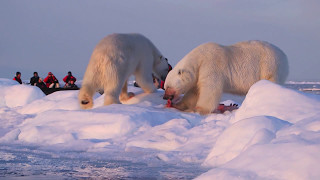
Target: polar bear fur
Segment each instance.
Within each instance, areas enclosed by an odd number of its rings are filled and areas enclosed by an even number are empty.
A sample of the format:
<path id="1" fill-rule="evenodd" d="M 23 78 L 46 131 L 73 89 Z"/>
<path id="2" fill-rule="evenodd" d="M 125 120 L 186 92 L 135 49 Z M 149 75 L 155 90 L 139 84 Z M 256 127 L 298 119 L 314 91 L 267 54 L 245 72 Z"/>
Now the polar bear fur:
<path id="1" fill-rule="evenodd" d="M 153 93 L 156 89 L 153 83 L 152 74 L 164 80 L 166 78 L 168 71 L 168 63 L 166 59 L 154 45 L 151 41 L 142 35 L 138 34 L 113 34 L 104 38 L 98 43 L 93 52 L 85 73 L 80 91 L 78 97 L 81 108 L 86 109 L 92 108 L 93 104 L 93 99 L 92 97 L 96 91 L 103 90 L 105 95 L 104 105 L 114 104 L 118 104 L 129 99 L 129 95 L 127 91 L 127 80 L 131 75 L 135 75 L 136 81 L 146 93 Z"/>
<path id="2" fill-rule="evenodd" d="M 254 83 L 262 79 L 268 80 L 280 84 L 284 83 L 288 74 L 288 63 L 286 55 L 277 47 L 269 43 L 261 41 L 249 41 L 245 42 L 240 42 L 230 46 L 224 46 L 213 43 L 206 43 L 197 47 L 190 52 L 169 72 L 164 85 L 165 91 L 164 99 L 172 99 L 173 107 L 183 111 L 194 111 L 203 114 L 207 114 L 216 109 L 219 104 L 223 92 L 241 95 L 245 95 Z M 182 100 L 178 102 L 178 97 L 184 93 Z"/>

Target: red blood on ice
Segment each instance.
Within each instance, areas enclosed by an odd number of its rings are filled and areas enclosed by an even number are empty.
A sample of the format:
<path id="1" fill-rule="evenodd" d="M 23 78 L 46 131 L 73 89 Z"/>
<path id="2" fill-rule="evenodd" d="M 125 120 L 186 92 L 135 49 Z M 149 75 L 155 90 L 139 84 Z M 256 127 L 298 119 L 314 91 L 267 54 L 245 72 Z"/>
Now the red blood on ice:
<path id="1" fill-rule="evenodd" d="M 219 104 L 218 108 L 216 109 L 222 113 L 225 112 L 225 108 L 224 104 Z"/>
<path id="2" fill-rule="evenodd" d="M 228 106 L 227 106 L 223 104 L 219 104 L 218 108 L 212 112 L 215 113 L 224 113 L 226 111 L 232 111 L 236 109 L 238 109 L 238 105 L 236 104 L 231 104 Z M 172 102 L 169 98 L 167 101 L 167 104 L 164 106 L 168 108 L 173 107 L 172 104 Z"/>
<path id="3" fill-rule="evenodd" d="M 172 107 L 172 102 L 169 98 L 167 101 L 166 107 Z"/>
<path id="4" fill-rule="evenodd" d="M 128 92 L 129 99 L 135 96 L 136 95 L 132 92 Z"/>
<path id="5" fill-rule="evenodd" d="M 225 104 L 219 104 L 218 108 L 212 112 L 217 113 L 224 113 L 226 111 L 232 111 L 236 109 L 238 109 L 238 105 L 236 104 L 231 104 L 228 106 L 223 105 Z"/>

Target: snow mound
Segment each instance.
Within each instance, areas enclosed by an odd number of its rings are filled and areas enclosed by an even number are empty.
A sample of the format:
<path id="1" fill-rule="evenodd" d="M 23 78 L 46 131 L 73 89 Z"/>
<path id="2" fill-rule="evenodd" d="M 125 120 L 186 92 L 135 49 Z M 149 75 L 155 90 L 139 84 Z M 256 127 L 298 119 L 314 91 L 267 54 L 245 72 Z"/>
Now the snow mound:
<path id="1" fill-rule="evenodd" d="M 252 86 L 240 108 L 234 114 L 230 119 L 230 126 L 226 128 L 217 139 L 213 147 L 202 164 L 204 166 L 215 168 L 201 175 L 196 179 L 298 179 L 317 179 L 320 175 L 317 166 L 320 161 L 320 100 L 319 96 L 299 92 L 294 90 L 288 89 L 268 81 L 262 80 Z"/>
<path id="2" fill-rule="evenodd" d="M 205 166 L 218 166 L 223 164 L 229 161 L 237 156 L 243 152 L 251 146 L 258 144 L 266 144 L 276 137 L 276 132 L 283 127 L 289 125 L 289 123 L 275 118 L 273 117 L 259 116 L 241 120 L 233 124 L 222 133 L 217 140 L 215 145 L 213 149 L 207 157 L 204 163 Z"/>
<path id="3" fill-rule="evenodd" d="M 51 111 L 47 111 L 39 114 L 34 118 L 25 120 L 20 129 L 20 134 L 16 138 L 22 141 L 33 143 L 46 144 L 48 145 L 64 143 L 69 143 L 74 141 L 83 140 L 97 139 L 104 140 L 110 138 L 114 138 L 118 136 L 123 136 L 134 128 L 135 124 L 131 122 L 129 117 L 125 115 L 105 112 L 93 113 L 89 111 L 85 112 L 81 111 L 72 112 L 63 110 L 55 110 Z"/>
<path id="4" fill-rule="evenodd" d="M 19 85 L 19 83 L 17 81 L 4 78 L 0 78 L 0 87 L 7 86 Z"/>
<path id="5" fill-rule="evenodd" d="M 55 154 L 45 160 L 55 165 L 54 157 L 67 155 L 73 157 L 81 156 L 97 164 L 109 161 L 124 162 L 133 162 L 146 165 L 143 167 L 155 167 L 153 172 L 158 172 L 158 168 L 177 166 L 184 171 L 193 170 L 191 177 L 199 179 L 317 179 L 320 175 L 318 168 L 320 160 L 320 96 L 303 93 L 263 80 L 253 85 L 245 98 L 226 94 L 222 98 L 221 102 L 226 104 L 231 103 L 240 104 L 239 109 L 221 114 L 214 113 L 204 116 L 194 113 L 181 112 L 173 108 L 165 108 L 166 101 L 162 99 L 163 89 L 151 94 L 143 93 L 140 88 L 129 86 L 128 90 L 137 94 L 124 104 L 103 105 L 104 96 L 97 93 L 94 97 L 94 108 L 89 110 L 80 109 L 78 101 L 78 91 L 59 91 L 46 96 L 36 87 L 18 84 L 9 80 L 0 80 L 0 155 L 4 153 L 4 159 L 13 158 L 6 152 L 19 156 L 19 151 L 33 152 L 36 156 L 41 150 Z M 4 160 L 0 165 L 5 169 L 9 169 L 12 165 L 20 167 L 28 166 L 32 168 L 34 164 L 30 161 L 20 164 L 13 162 L 21 162 L 15 159 L 8 165 Z M 172 173 L 177 169 L 169 169 Z M 89 167 L 84 168 L 90 172 Z M 83 167 L 79 165 L 78 170 Z"/>
<path id="6" fill-rule="evenodd" d="M 320 148 L 319 143 L 315 144 L 311 143 L 288 142 L 286 143 L 275 143 L 253 146 L 246 151 L 245 151 L 238 157 L 226 164 L 213 169 L 203 174 L 196 179 L 200 180 L 219 179 L 223 179 L 227 180 L 232 179 L 284 179 L 318 179 L 320 174 L 318 170 L 318 166 L 320 158 Z"/>
<path id="7" fill-rule="evenodd" d="M 17 110 L 22 114 L 36 114 L 51 110 L 79 110 L 80 107 L 77 98 L 79 90 L 75 90 L 73 91 L 58 91 L 42 98 L 36 99 L 30 103 L 25 105 L 21 109 Z"/>
<path id="8" fill-rule="evenodd" d="M 266 80 L 262 80 L 254 84 L 250 89 L 246 97 L 239 110 L 235 113 L 235 117 L 231 120 L 232 124 L 240 120 L 252 117 L 264 115 L 268 116 L 272 116 L 277 118 L 283 120 L 293 123 L 297 122 L 307 117 L 312 117 L 318 112 L 320 112 L 320 96 L 316 95 L 308 94 L 286 88 L 282 86 L 278 85 Z"/>
<path id="9" fill-rule="evenodd" d="M 6 106 L 12 108 L 20 106 L 23 106 L 32 102 L 37 99 L 43 98 L 46 95 L 37 87 L 21 84 L 16 85 L 17 84 L 13 82 L 8 80 L 5 80 L 1 81 L 0 79 L 0 107 L 2 107 Z M 11 84 L 16 84 L 14 85 Z"/>

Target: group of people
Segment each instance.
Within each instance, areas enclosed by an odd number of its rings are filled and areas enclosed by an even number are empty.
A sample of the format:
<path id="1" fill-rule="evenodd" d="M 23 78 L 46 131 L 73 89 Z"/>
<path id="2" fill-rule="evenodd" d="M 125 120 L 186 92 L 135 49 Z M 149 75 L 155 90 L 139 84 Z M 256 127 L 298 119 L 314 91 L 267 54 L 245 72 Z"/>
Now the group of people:
<path id="1" fill-rule="evenodd" d="M 49 72 L 46 78 L 42 80 L 42 78 L 40 78 L 37 72 L 34 72 L 33 75 L 34 76 L 30 78 L 30 85 L 39 87 L 41 90 L 47 94 L 47 90 L 50 90 L 50 92 L 53 91 L 49 89 L 59 89 L 60 87 L 60 85 L 58 79 L 54 76 L 52 72 Z M 79 89 L 77 85 L 75 84 L 76 80 L 77 79 L 73 76 L 71 71 L 69 71 L 67 75 L 63 78 L 63 80 L 65 83 L 65 84 L 63 88 L 68 89 Z M 154 85 L 158 88 L 164 89 L 164 82 L 153 75 L 152 74 L 153 78 Z M 21 76 L 21 72 L 16 72 L 16 76 L 12 79 L 22 84 Z M 134 86 L 139 87 L 139 85 L 135 82 L 134 81 Z M 172 70 L 172 67 L 169 63 L 169 71 Z"/>
<path id="2" fill-rule="evenodd" d="M 30 85 L 39 87 L 40 89 L 44 91 L 47 89 L 55 89 L 60 88 L 60 85 L 58 79 L 54 76 L 52 72 L 49 72 L 47 77 L 44 79 L 40 78 L 37 72 L 34 72 L 33 75 L 34 76 L 30 78 Z M 71 89 L 78 89 L 77 85 L 75 84 L 76 80 L 77 79 L 73 76 L 71 71 L 69 71 L 67 75 L 63 78 L 63 80 L 65 83 L 64 87 L 62 88 Z M 21 73 L 20 72 L 16 72 L 16 76 L 12 79 L 22 84 L 21 75 Z"/>

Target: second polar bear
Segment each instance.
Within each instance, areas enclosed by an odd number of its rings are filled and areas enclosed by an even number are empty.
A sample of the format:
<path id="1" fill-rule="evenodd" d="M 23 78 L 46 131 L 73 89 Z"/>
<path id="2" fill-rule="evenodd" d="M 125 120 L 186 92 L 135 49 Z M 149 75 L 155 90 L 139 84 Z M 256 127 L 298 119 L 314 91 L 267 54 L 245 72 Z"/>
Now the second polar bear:
<path id="1" fill-rule="evenodd" d="M 92 108 L 93 104 L 93 94 L 98 90 L 103 90 L 105 95 L 104 105 L 112 104 L 127 100 L 129 96 L 127 92 L 127 81 L 131 74 L 135 75 L 136 81 L 145 92 L 150 93 L 155 91 L 156 89 L 153 83 L 152 73 L 153 74 L 164 81 L 168 72 L 168 63 L 166 59 L 151 41 L 142 35 L 138 34 L 111 34 L 104 38 L 98 43 L 93 52 L 85 73 L 80 91 L 78 97 L 81 108 L 84 109 Z"/>
<path id="2" fill-rule="evenodd" d="M 269 80 L 276 83 L 283 84 L 288 76 L 288 61 L 286 55 L 277 47 L 269 43 L 262 41 L 247 41 L 245 42 L 240 42 L 230 46 L 224 46 L 214 43 L 206 43 L 197 47 L 190 52 L 169 72 L 164 85 L 165 89 L 164 99 L 172 99 L 173 107 L 183 111 L 194 111 L 202 114 L 206 114 L 210 113 L 218 107 L 221 97 L 223 92 L 241 95 L 245 95 L 253 84 L 261 79 Z M 179 94 L 184 94 L 182 100 L 178 101 Z"/>

